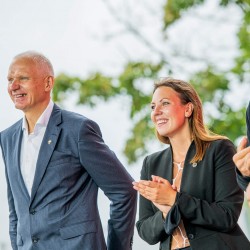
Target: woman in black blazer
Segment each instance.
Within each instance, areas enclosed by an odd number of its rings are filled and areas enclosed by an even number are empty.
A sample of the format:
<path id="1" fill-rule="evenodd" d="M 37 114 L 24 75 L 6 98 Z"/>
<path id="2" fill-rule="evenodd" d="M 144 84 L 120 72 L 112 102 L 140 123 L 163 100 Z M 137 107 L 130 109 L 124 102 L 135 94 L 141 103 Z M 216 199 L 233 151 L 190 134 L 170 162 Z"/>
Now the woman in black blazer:
<path id="1" fill-rule="evenodd" d="M 151 118 L 155 126 L 158 138 L 161 142 L 171 145 L 166 149 L 148 156 L 144 160 L 141 175 L 141 180 L 133 183 L 134 188 L 140 192 L 139 220 L 136 224 L 140 237 L 150 244 L 160 243 L 160 249 L 165 250 L 176 249 L 209 250 L 250 250 L 250 243 L 240 228 L 237 223 L 241 210 L 244 197 L 243 191 L 237 185 L 235 173 L 235 167 L 232 158 L 235 153 L 235 147 L 226 137 L 214 134 L 205 128 L 203 120 L 202 105 L 197 93 L 191 85 L 183 81 L 170 78 L 166 78 L 155 84 L 151 106 L 152 111 Z"/>

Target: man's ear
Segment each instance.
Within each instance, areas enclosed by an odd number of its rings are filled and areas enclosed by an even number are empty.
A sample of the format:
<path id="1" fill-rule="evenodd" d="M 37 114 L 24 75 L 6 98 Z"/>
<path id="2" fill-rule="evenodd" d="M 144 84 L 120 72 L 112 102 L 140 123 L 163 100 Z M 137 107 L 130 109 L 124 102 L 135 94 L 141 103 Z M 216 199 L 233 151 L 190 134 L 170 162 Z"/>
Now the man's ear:
<path id="1" fill-rule="evenodd" d="M 190 102 L 186 104 L 185 114 L 185 118 L 186 116 L 187 118 L 191 116 L 193 112 L 193 104 Z"/>
<path id="2" fill-rule="evenodd" d="M 54 77 L 52 76 L 47 76 L 45 79 L 45 91 L 49 91 L 49 93 L 52 89 L 54 85 Z"/>

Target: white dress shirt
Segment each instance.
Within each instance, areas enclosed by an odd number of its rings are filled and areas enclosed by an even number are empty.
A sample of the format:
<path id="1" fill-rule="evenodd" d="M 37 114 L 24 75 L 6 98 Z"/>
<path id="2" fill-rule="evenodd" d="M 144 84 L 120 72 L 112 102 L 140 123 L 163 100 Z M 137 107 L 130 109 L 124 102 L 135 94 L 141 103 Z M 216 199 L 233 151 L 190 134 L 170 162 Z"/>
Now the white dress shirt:
<path id="1" fill-rule="evenodd" d="M 41 144 L 46 130 L 47 125 L 53 109 L 54 104 L 51 100 L 47 107 L 40 117 L 39 118 L 35 125 L 34 130 L 32 133 L 28 134 L 28 127 L 27 122 L 25 117 L 23 118 L 23 122 L 22 126 L 23 134 L 21 149 L 21 159 L 20 157 L 21 165 L 21 171 L 24 182 L 28 191 L 29 195 L 31 195 L 31 192 L 35 174 L 36 169 L 36 165 L 40 149 Z"/>

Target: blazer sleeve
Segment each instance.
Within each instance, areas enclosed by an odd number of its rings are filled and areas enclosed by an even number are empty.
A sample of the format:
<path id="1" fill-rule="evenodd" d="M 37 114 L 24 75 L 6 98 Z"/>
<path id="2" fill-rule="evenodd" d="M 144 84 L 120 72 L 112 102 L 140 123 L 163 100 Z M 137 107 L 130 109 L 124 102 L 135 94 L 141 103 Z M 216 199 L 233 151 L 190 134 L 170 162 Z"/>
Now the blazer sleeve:
<path id="1" fill-rule="evenodd" d="M 213 200 L 209 201 L 206 199 L 193 196 L 183 192 L 179 194 L 176 204 L 179 208 L 182 218 L 189 223 L 199 225 L 209 229 L 223 232 L 227 232 L 231 230 L 236 226 L 241 210 L 244 198 L 243 192 L 236 183 L 235 167 L 232 158 L 235 153 L 235 149 L 232 143 L 228 140 L 220 140 L 215 146 L 213 150 L 208 149 L 209 157 L 213 158 L 214 175 L 207 178 L 215 178 L 210 182 L 213 183 L 210 187 L 206 184 L 206 186 L 197 188 L 202 190 L 202 188 L 209 190 L 210 188 L 213 195 Z"/>
<path id="2" fill-rule="evenodd" d="M 248 185 L 250 182 L 250 177 L 246 176 L 244 176 L 240 173 L 238 169 L 236 169 L 237 176 L 237 180 L 238 184 L 242 190 L 246 191 L 246 189 Z"/>
<path id="3" fill-rule="evenodd" d="M 249 103 L 247 108 L 246 115 L 246 119 L 247 131 L 248 145 L 249 147 L 250 145 L 250 103 Z"/>
<path id="4" fill-rule="evenodd" d="M 8 178 L 5 161 L 5 155 L 2 143 L 1 132 L 0 135 L 0 144 L 2 151 L 2 156 L 5 166 L 5 173 L 7 185 L 7 193 L 9 209 L 9 232 L 11 244 L 13 250 L 17 250 L 18 249 L 17 244 L 17 217 L 15 209 L 14 201 L 13 197 L 9 183 Z"/>
<path id="5" fill-rule="evenodd" d="M 139 202 L 139 219 L 136 224 L 137 229 L 139 235 L 143 240 L 152 245 L 157 243 L 163 240 L 163 238 L 166 238 L 167 236 L 164 230 L 164 221 L 162 216 L 162 212 L 157 209 L 152 203 L 152 202 L 144 198 L 144 197 L 140 195 Z M 143 165 L 141 172 L 141 180 L 148 180 L 149 178 L 149 174 L 147 173 L 146 166 L 147 159 L 148 157 L 147 156 L 144 160 Z"/>
<path id="6" fill-rule="evenodd" d="M 238 169 L 236 169 L 237 177 L 237 181 L 242 190 L 246 190 L 247 187 L 250 182 L 250 176 L 243 176 Z M 246 115 L 247 134 L 248 142 L 248 146 L 250 146 L 250 102 L 247 108 Z"/>
<path id="7" fill-rule="evenodd" d="M 125 250 L 132 249 L 132 241 L 134 229 L 136 211 L 137 201 L 137 193 L 133 188 L 132 183 L 133 179 L 126 170 L 116 156 L 103 141 L 99 126 L 94 122 L 90 120 L 85 120 L 80 129 L 78 141 L 79 156 L 81 163 L 98 186 L 103 190 L 104 194 L 108 197 L 111 202 L 110 207 L 110 218 L 108 222 L 108 233 L 107 246 L 108 250 L 118 250 L 116 249 Z"/>

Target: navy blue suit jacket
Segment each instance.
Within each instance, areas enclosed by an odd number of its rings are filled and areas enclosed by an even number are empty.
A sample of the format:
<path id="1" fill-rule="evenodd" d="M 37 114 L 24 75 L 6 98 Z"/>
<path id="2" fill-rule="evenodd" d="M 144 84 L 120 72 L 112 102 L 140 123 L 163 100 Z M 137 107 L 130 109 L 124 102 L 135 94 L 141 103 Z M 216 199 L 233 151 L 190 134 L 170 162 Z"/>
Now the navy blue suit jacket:
<path id="1" fill-rule="evenodd" d="M 113 250 L 124 250 L 131 249 L 136 209 L 136 192 L 132 187 L 132 179 L 115 155 L 104 142 L 98 124 L 78 114 L 62 110 L 55 104 L 43 139 L 38 158 L 32 191 L 30 197 L 24 183 L 20 169 L 20 152 L 22 137 L 22 120 L 0 133 L 0 142 L 2 149 L 2 153 L 6 168 L 6 175 L 8 191 L 8 197 L 10 216 L 10 236 L 13 249 L 26 250 L 32 249 L 53 250 L 102 250 L 106 249 Z M 110 201 L 110 218 L 108 222 L 108 238 L 105 242 L 102 226 L 97 205 L 98 188 L 101 188 Z"/>

